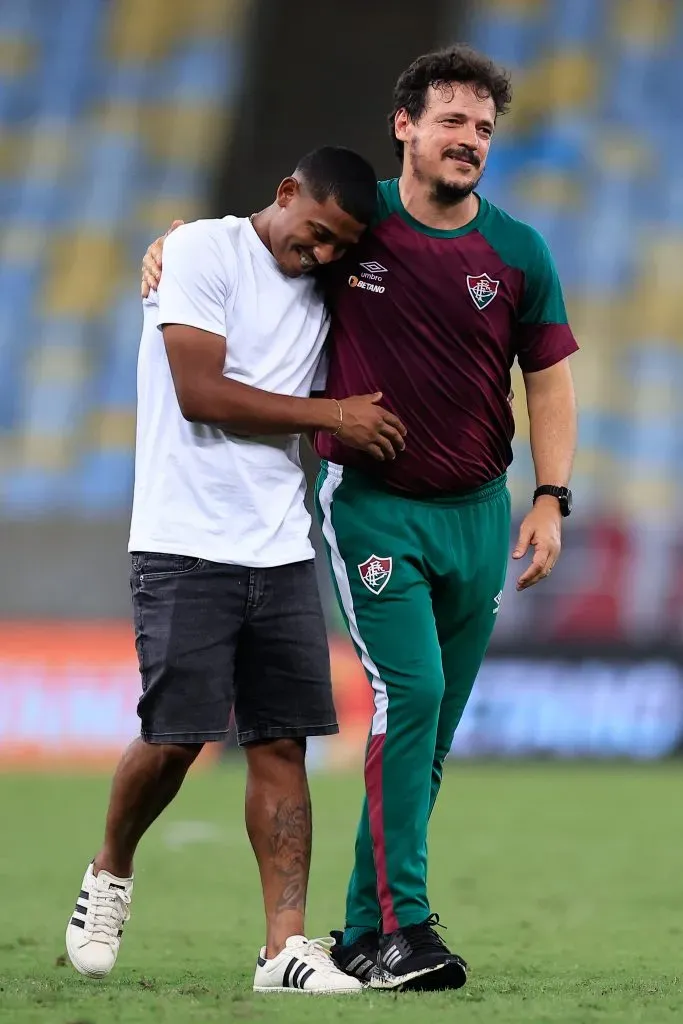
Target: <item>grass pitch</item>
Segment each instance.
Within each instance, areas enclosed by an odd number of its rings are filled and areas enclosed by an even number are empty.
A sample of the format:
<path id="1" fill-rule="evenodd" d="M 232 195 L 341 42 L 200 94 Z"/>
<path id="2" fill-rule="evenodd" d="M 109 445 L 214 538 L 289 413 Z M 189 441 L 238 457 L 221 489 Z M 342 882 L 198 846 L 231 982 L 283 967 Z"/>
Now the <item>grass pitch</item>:
<path id="1" fill-rule="evenodd" d="M 683 766 L 453 765 L 449 770 L 433 821 L 430 842 L 432 904 L 449 928 L 446 938 L 472 965 L 471 982 L 460 993 L 400 996 L 368 993 L 347 999 L 252 994 L 253 964 L 262 938 L 262 915 L 256 870 L 242 824 L 243 774 L 240 766 L 198 772 L 145 840 L 138 859 L 133 913 L 114 975 L 100 983 L 78 977 L 64 958 L 64 931 L 87 860 L 98 844 L 108 790 L 107 778 L 0 776 L 0 1020 L 5 1024 L 179 1024 L 227 1022 L 420 1024 L 455 1019 L 473 1024 L 680 1022 L 683 1018 L 683 814 Z M 309 904 L 309 935 L 324 934 L 342 923 L 342 905 L 360 796 L 360 777 L 320 775 L 312 780 L 315 822 L 314 863 Z"/>

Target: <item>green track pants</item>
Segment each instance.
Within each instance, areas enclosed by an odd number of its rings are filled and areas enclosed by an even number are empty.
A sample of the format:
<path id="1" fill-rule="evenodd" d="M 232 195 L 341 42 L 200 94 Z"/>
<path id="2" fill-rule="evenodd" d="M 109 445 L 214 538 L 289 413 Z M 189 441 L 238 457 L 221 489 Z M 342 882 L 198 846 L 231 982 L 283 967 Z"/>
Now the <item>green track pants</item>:
<path id="1" fill-rule="evenodd" d="M 430 913 L 427 895 L 427 825 L 441 784 L 442 768 L 489 643 L 505 580 L 510 528 L 510 500 L 504 477 L 466 495 L 416 499 L 382 489 L 364 474 L 323 461 L 316 487 L 316 503 L 341 608 L 353 641 L 374 692 L 374 712 L 367 749 L 365 769 L 366 796 L 356 839 L 356 858 L 347 896 L 346 927 L 391 930 L 423 921 Z"/>

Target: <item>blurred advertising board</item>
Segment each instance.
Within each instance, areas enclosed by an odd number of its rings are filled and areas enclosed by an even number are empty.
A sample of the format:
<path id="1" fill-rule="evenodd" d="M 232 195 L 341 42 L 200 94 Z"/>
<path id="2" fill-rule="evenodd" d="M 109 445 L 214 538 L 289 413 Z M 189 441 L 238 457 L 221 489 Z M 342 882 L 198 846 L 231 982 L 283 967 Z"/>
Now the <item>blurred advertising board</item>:
<path id="1" fill-rule="evenodd" d="M 482 670 L 452 747 L 455 757 L 520 757 L 661 758 L 683 749 L 683 667 L 676 659 L 654 655 L 625 659 L 616 653 L 597 656 L 543 654 L 532 657 L 492 654 Z M 139 679 L 131 627 L 126 623 L 7 623 L 0 624 L 0 767 L 49 769 L 56 766 L 83 768 L 110 767 L 140 728 L 136 712 Z M 310 744 L 312 765 L 339 768 L 357 764 L 362 757 L 372 708 L 370 688 L 348 639 L 338 636 L 331 639 L 333 682 L 342 735 Z"/>

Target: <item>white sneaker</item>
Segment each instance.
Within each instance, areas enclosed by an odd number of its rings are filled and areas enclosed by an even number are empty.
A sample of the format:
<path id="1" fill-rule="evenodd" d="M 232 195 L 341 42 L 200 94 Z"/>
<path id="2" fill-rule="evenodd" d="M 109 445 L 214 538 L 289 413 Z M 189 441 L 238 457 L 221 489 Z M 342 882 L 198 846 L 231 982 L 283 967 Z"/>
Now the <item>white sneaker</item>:
<path id="1" fill-rule="evenodd" d="M 102 870 L 95 877 L 92 862 L 86 871 L 75 909 L 66 930 L 66 946 L 69 957 L 74 967 L 82 974 L 91 978 L 103 978 L 112 970 L 117 958 L 124 923 L 129 919 L 134 878 L 118 878 Z"/>
<path id="2" fill-rule="evenodd" d="M 309 940 L 302 936 L 294 936 L 287 939 L 285 947 L 280 954 L 269 960 L 265 958 L 265 947 L 261 949 L 256 968 L 253 988 L 254 992 L 289 992 L 307 994 L 348 994 L 361 992 L 364 987 L 359 980 L 344 973 L 336 967 L 328 952 L 334 941 L 330 938 Z"/>

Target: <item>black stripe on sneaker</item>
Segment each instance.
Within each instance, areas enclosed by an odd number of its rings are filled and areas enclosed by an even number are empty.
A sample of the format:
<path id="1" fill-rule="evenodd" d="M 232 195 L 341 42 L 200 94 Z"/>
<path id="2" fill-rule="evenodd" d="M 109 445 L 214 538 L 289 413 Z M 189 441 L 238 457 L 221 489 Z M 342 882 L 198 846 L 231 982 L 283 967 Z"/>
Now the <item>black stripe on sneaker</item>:
<path id="1" fill-rule="evenodd" d="M 120 890 L 124 890 L 125 892 L 125 885 L 121 885 L 113 883 L 110 883 L 110 888 L 118 889 Z"/>
<path id="2" fill-rule="evenodd" d="M 77 918 L 73 917 L 72 916 L 71 923 L 71 924 L 76 926 L 82 929 L 84 929 L 85 925 L 85 922 Z"/>
<path id="3" fill-rule="evenodd" d="M 305 986 L 306 981 L 315 973 L 315 969 L 311 967 L 300 977 L 299 982 L 299 988 L 303 990 Z"/>
<path id="4" fill-rule="evenodd" d="M 289 963 L 286 969 L 283 979 L 283 987 L 289 987 L 289 979 L 293 968 L 297 965 L 298 961 L 294 958 L 292 958 Z"/>
<path id="5" fill-rule="evenodd" d="M 76 907 L 75 908 L 75 912 L 80 913 L 84 915 L 87 915 L 88 909 L 87 911 L 87 907 L 83 906 L 82 905 L 77 903 Z"/>
<path id="6" fill-rule="evenodd" d="M 299 988 L 303 987 L 298 983 L 301 976 L 306 970 L 306 965 L 304 961 L 300 961 L 291 979 L 292 987 Z"/>
<path id="7" fill-rule="evenodd" d="M 266 960 L 259 955 L 257 959 L 257 965 L 260 967 L 264 967 L 266 964 Z"/>
<path id="8" fill-rule="evenodd" d="M 89 896 L 88 892 L 82 889 L 79 893 L 79 897 L 77 898 L 81 899 L 88 900 Z"/>
<path id="9" fill-rule="evenodd" d="M 123 928 L 122 928 L 118 930 L 118 932 L 117 937 L 119 938 L 122 936 L 123 932 Z"/>

